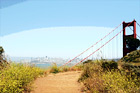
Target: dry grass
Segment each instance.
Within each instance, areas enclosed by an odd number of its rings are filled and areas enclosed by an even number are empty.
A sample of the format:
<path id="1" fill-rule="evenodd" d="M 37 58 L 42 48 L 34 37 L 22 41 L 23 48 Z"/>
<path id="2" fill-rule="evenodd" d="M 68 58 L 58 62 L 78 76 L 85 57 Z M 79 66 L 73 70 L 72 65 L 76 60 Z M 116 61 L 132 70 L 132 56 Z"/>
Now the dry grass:
<path id="1" fill-rule="evenodd" d="M 51 73 L 56 73 L 54 74 L 61 72 L 74 71 L 81 71 L 83 69 L 83 65 L 81 64 L 77 66 L 73 67 L 67 66 L 57 66 L 57 64 L 55 63 L 47 70 Z"/>
<path id="2" fill-rule="evenodd" d="M 129 73 L 128 75 L 128 72 L 121 71 L 118 69 L 104 70 L 103 66 L 102 65 L 103 62 L 98 60 L 99 61 L 93 62 L 91 62 L 84 65 L 84 69 L 82 74 L 80 78 L 79 77 L 79 82 L 82 82 L 84 85 L 83 91 L 85 91 L 91 93 L 138 93 L 140 86 L 140 77 L 136 77 L 138 76 L 134 73 Z"/>

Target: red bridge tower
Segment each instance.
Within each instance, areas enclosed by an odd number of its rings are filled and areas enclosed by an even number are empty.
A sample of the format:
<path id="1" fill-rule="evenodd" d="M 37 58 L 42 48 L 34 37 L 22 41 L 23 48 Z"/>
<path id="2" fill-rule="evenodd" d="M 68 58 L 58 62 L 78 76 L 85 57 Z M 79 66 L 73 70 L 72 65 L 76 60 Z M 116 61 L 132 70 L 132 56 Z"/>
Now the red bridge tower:
<path id="1" fill-rule="evenodd" d="M 132 37 L 136 39 L 136 21 L 134 19 L 132 22 L 128 22 L 128 23 L 123 22 L 123 58 L 126 54 L 127 56 L 127 53 L 132 52 L 127 48 L 126 43 L 126 39 L 124 38 L 131 37 Z M 128 27 L 131 26 L 133 26 L 133 34 L 129 35 L 126 35 L 126 27 Z M 128 25 L 129 23 L 129 26 L 127 26 Z"/>

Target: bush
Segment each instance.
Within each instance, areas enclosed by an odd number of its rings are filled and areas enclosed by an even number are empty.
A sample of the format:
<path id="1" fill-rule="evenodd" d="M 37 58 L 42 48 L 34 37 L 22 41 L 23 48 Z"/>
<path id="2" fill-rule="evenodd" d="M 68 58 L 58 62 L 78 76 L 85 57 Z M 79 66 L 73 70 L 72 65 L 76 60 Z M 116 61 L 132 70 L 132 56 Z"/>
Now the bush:
<path id="1" fill-rule="evenodd" d="M 140 48 L 140 40 L 138 39 L 133 38 L 135 37 L 125 37 L 126 43 L 126 45 L 129 50 L 129 51 L 133 51 L 137 49 L 139 46 Z"/>
<path id="2" fill-rule="evenodd" d="M 18 64 L 12 63 L 6 68 L 1 70 L 0 73 L 0 93 L 20 93 L 24 91 L 30 91 L 31 87 L 29 87 L 32 81 L 40 75 L 43 75 L 44 71 L 36 67 L 31 67 L 27 65 L 23 64 Z"/>
<path id="3" fill-rule="evenodd" d="M 136 63 L 140 63 L 140 50 L 135 50 L 137 51 L 133 51 L 131 52 L 127 55 L 119 60 L 120 62 L 131 63 L 131 62 Z"/>
<path id="4" fill-rule="evenodd" d="M 56 63 L 54 63 L 50 70 L 50 73 L 56 73 L 54 74 L 61 72 L 60 67 L 58 67 Z"/>
<path id="5" fill-rule="evenodd" d="M 56 73 L 54 74 L 61 72 L 74 71 L 81 71 L 83 68 L 83 64 L 79 64 L 79 65 L 73 67 L 67 66 L 62 66 L 58 67 L 56 63 L 52 63 L 54 64 L 52 65 L 49 72 L 52 73 Z"/>
<path id="6" fill-rule="evenodd" d="M 106 70 L 118 69 L 118 63 L 114 61 L 106 61 L 102 63 L 102 67 L 105 71 Z"/>
<path id="7" fill-rule="evenodd" d="M 117 71 L 109 71 L 105 73 L 103 73 L 102 78 L 103 82 L 104 81 L 103 85 L 105 86 L 105 90 L 106 90 L 111 93 L 134 93 L 138 92 L 140 86 L 140 82 L 134 74 L 135 77 L 131 77 L 131 75 L 127 75 L 127 73 L 123 72 L 123 73 L 119 71 L 115 70 Z"/>
<path id="8" fill-rule="evenodd" d="M 140 76 L 140 67 L 139 66 L 135 66 L 135 65 L 128 63 L 123 63 L 125 62 L 119 64 L 121 64 L 121 70 L 125 71 L 129 74 L 135 73 L 135 76 L 136 74 L 139 78 Z"/>
<path id="9" fill-rule="evenodd" d="M 84 65 L 84 69 L 82 74 L 81 75 L 81 76 L 78 81 L 81 82 L 83 82 L 84 86 L 83 91 L 89 92 L 92 93 L 109 93 L 107 92 L 112 93 L 134 93 L 138 92 L 138 90 L 140 86 L 140 79 L 135 73 L 129 74 L 127 72 L 121 71 L 117 69 L 113 69 L 117 67 L 116 64 L 114 66 L 114 62 L 108 62 L 107 61 L 107 65 L 105 64 L 106 62 L 103 62 L 103 60 L 99 61 L 98 59 L 96 62 L 86 63 L 88 64 Z M 112 68 L 109 70 L 105 70 L 103 69 L 108 69 L 106 68 Z M 113 68 L 109 66 L 112 66 L 113 63 Z M 105 67 L 102 67 L 103 66 Z"/>
<path id="10" fill-rule="evenodd" d="M 0 46 L 0 70 L 4 68 L 8 65 L 8 63 L 4 55 L 3 56 L 4 50 L 2 46 Z"/>
<path id="11" fill-rule="evenodd" d="M 93 60 L 88 60 L 84 62 L 82 63 L 85 64 L 93 62 Z"/>
<path id="12" fill-rule="evenodd" d="M 88 78 L 93 76 L 91 75 L 94 73 L 95 73 L 99 75 L 101 71 L 102 73 L 103 70 L 100 63 L 99 64 L 98 60 L 85 64 L 84 65 L 83 71 L 81 75 L 81 76 L 78 81 L 83 81 Z"/>
<path id="13" fill-rule="evenodd" d="M 127 72 L 129 74 L 135 73 L 135 76 L 136 74 L 139 78 L 140 76 L 140 50 L 135 50 L 137 51 L 133 51 L 129 53 L 129 54 L 122 58 L 121 59 L 120 61 L 119 59 L 119 69 L 120 69 Z"/>

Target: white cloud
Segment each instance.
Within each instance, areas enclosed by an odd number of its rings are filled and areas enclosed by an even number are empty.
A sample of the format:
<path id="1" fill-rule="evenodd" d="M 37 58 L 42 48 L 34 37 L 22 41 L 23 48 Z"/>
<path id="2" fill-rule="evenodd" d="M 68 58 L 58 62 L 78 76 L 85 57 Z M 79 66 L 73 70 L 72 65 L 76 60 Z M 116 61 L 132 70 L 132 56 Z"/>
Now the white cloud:
<path id="1" fill-rule="evenodd" d="M 2 46 L 4 47 L 6 54 L 11 55 L 9 56 L 27 57 L 47 56 L 56 57 L 65 57 L 67 58 L 76 56 L 79 53 L 83 51 L 89 47 L 108 33 L 114 28 L 99 27 L 95 27 L 89 26 L 82 27 L 78 26 L 80 27 L 58 27 L 46 28 L 34 29 L 20 32 L 1 37 Z"/>

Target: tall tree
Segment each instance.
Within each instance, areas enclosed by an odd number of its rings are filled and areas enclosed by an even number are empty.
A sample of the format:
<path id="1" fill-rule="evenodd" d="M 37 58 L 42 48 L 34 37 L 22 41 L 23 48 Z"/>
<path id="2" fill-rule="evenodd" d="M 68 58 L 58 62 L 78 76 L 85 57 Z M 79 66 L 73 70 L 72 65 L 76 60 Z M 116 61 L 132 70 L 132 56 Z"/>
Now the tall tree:
<path id="1" fill-rule="evenodd" d="M 0 69 L 1 69 L 7 66 L 8 63 L 6 59 L 3 54 L 4 52 L 4 50 L 2 46 L 0 46 Z"/>
<path id="2" fill-rule="evenodd" d="M 130 38 L 126 38 L 126 42 L 127 48 L 131 51 L 137 50 L 138 47 L 140 47 L 140 40 L 138 39 L 132 38 L 134 37 L 128 37 Z"/>

